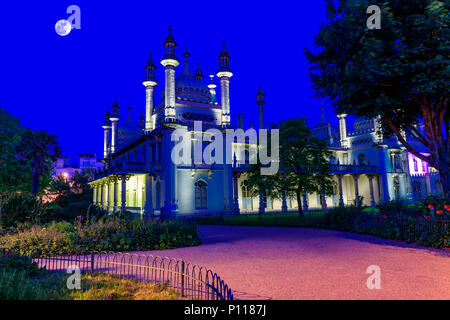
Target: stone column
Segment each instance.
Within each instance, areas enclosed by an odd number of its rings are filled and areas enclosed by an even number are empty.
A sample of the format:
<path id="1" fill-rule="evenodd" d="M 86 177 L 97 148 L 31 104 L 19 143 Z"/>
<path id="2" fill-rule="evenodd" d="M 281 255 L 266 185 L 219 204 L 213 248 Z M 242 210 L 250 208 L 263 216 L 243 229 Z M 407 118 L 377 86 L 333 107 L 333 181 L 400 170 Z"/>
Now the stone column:
<path id="1" fill-rule="evenodd" d="M 326 197 L 324 193 L 321 194 L 322 204 L 322 210 L 327 210 L 327 206 Z"/>
<path id="2" fill-rule="evenodd" d="M 375 202 L 373 186 L 373 177 L 372 175 L 368 175 L 369 181 L 370 190 L 371 204 L 372 207 L 375 207 L 376 203 Z"/>
<path id="3" fill-rule="evenodd" d="M 155 87 L 157 83 L 154 81 L 145 81 L 144 84 L 146 88 L 146 103 L 145 124 L 145 130 L 147 131 L 151 131 L 154 129 L 153 126 L 153 119 L 152 115 L 153 109 L 153 103 L 154 105 L 153 99 L 154 85 Z"/>
<path id="4" fill-rule="evenodd" d="M 126 210 L 126 205 L 127 207 L 126 200 L 126 180 L 127 180 L 125 175 L 122 175 L 121 178 L 122 187 L 121 194 L 121 210 L 124 211 Z"/>
<path id="5" fill-rule="evenodd" d="M 152 176 L 148 174 L 148 175 L 145 176 L 145 200 L 144 213 L 147 215 L 153 215 L 153 211 L 152 194 Z"/>
<path id="6" fill-rule="evenodd" d="M 118 181 L 116 178 L 113 183 L 114 190 L 113 201 L 113 212 L 117 211 L 118 207 Z"/>
<path id="7" fill-rule="evenodd" d="M 343 193 L 342 181 L 344 176 L 338 174 L 337 176 L 338 180 L 339 192 L 339 206 L 344 206 Z"/>
<path id="8" fill-rule="evenodd" d="M 354 180 L 355 186 L 355 202 L 356 206 L 359 206 L 360 202 L 359 204 L 359 188 L 358 183 L 359 175 L 357 174 L 353 175 L 352 175 Z"/>
<path id="9" fill-rule="evenodd" d="M 238 184 L 239 174 L 235 174 L 234 176 L 233 174 L 233 181 L 234 197 L 233 201 L 234 203 L 234 207 L 235 215 L 239 215 L 240 214 L 239 203 L 239 193 Z"/>
<path id="10" fill-rule="evenodd" d="M 96 205 L 97 205 L 97 187 L 95 184 L 93 187 L 93 204 Z"/>
<path id="11" fill-rule="evenodd" d="M 286 192 L 284 189 L 282 192 L 282 212 L 284 213 L 288 212 L 287 203 L 286 196 Z"/>

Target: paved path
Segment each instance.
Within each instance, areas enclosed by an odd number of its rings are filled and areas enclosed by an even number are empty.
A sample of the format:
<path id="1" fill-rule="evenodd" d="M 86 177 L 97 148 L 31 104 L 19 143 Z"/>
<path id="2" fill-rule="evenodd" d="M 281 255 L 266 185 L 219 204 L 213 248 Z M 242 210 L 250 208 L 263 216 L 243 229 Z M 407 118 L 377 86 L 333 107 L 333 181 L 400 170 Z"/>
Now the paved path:
<path id="1" fill-rule="evenodd" d="M 146 254 L 182 258 L 190 262 L 205 266 L 218 273 L 232 289 L 237 299 L 450 299 L 450 251 L 429 249 L 393 241 L 387 241 L 372 237 L 333 231 L 313 229 L 225 226 L 199 226 L 204 244 L 197 247 L 145 252 Z M 368 290 L 366 284 L 368 276 L 365 271 L 369 265 L 377 265 L 381 267 L 381 290 Z"/>

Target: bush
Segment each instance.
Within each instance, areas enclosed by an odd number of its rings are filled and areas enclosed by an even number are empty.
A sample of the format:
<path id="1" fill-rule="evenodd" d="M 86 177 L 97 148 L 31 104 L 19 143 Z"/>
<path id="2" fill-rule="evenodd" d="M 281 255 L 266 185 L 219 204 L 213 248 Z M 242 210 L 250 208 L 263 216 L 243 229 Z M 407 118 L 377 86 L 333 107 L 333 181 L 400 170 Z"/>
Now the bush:
<path id="1" fill-rule="evenodd" d="M 85 223 L 80 218 L 73 224 L 66 222 L 56 222 L 49 224 L 44 227 L 34 226 L 26 230 L 0 237 L 0 246 L 23 254 L 39 256 L 55 256 L 80 253 L 88 251 L 121 251 L 165 249 L 196 245 L 200 243 L 196 225 L 186 224 L 175 221 L 146 223 L 140 220 L 126 221 L 112 217 L 102 219 L 97 222 L 92 221 Z"/>
<path id="2" fill-rule="evenodd" d="M 0 222 L 3 227 L 10 228 L 15 228 L 19 223 L 31 222 L 38 223 L 41 216 L 45 215 L 46 208 L 43 205 L 41 200 L 30 193 L 22 193 L 10 192 L 2 195 L 0 200 L 1 210 Z"/>
<path id="3" fill-rule="evenodd" d="M 34 277 L 38 275 L 40 271 L 38 265 L 32 261 L 33 260 L 29 257 L 15 254 L 0 256 L 0 271 L 14 272 L 15 271 L 22 271 L 26 277 Z"/>

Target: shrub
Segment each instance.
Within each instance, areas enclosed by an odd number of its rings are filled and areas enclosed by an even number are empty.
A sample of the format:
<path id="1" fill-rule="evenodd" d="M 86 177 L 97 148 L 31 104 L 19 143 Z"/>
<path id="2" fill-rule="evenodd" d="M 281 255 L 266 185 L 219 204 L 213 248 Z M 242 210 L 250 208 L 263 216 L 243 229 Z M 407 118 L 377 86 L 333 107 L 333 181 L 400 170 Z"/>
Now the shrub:
<path id="1" fill-rule="evenodd" d="M 140 220 L 126 221 L 111 217 L 94 222 L 92 221 L 85 223 L 80 218 L 73 224 L 65 222 L 55 222 L 48 224 L 44 227 L 34 226 L 29 229 L 0 237 L 0 247 L 11 249 L 23 254 L 42 256 L 56 256 L 71 253 L 81 253 L 87 251 L 123 251 L 142 250 L 165 249 L 196 245 L 200 243 L 196 226 L 180 222 L 172 221 L 162 223 L 158 222 L 146 223 Z"/>
<path id="2" fill-rule="evenodd" d="M 46 208 L 42 205 L 42 201 L 38 198 L 29 193 L 24 192 L 22 193 L 10 192 L 2 195 L 0 200 L 1 210 L 0 222 L 3 227 L 10 228 L 15 228 L 18 224 L 28 222 L 39 222 L 39 217 L 45 215 Z"/>
<path id="3" fill-rule="evenodd" d="M 23 256 L 15 254 L 0 256 L 0 270 L 9 272 L 18 271 L 22 271 L 26 277 L 34 277 L 38 275 L 40 270 L 37 264 L 33 262 L 31 258 L 26 256 Z"/>

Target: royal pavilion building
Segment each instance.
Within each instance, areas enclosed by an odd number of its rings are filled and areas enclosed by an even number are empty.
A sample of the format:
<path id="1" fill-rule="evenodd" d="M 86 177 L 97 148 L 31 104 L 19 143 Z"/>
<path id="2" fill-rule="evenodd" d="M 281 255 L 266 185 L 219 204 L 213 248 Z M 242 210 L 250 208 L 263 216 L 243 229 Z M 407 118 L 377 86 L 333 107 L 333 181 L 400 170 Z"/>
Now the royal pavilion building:
<path id="1" fill-rule="evenodd" d="M 298 204 L 294 198 L 272 199 L 268 197 L 252 197 L 248 189 L 246 177 L 247 164 L 243 163 L 249 153 L 247 149 L 244 159 L 240 159 L 240 153 L 234 154 L 232 163 L 215 164 L 175 164 L 171 158 L 171 151 L 175 144 L 171 137 L 177 128 L 184 128 L 194 136 L 194 123 L 201 120 L 203 130 L 214 128 L 223 132 L 231 128 L 230 83 L 233 74 L 229 66 L 230 57 L 224 45 L 219 57 L 219 68 L 216 75 L 219 79 L 219 93 L 212 74 L 206 81 L 199 66 L 192 75 L 190 68 L 188 51 L 183 53 L 183 67 L 179 67 L 180 62 L 175 53 L 177 44 L 169 28 L 169 34 L 163 43 L 165 52 L 161 60 L 165 75 L 164 91 L 160 101 L 156 102 L 154 90 L 158 83 L 155 77 L 156 67 L 151 55 L 145 67 L 146 73 L 143 83 L 146 93 L 145 111 L 138 121 L 133 121 L 130 110 L 123 121 L 117 99 L 113 102 L 111 111 L 106 111 L 103 127 L 104 131 L 104 168 L 91 183 L 94 191 L 94 203 L 110 211 L 126 210 L 143 215 L 158 215 L 162 213 L 173 215 L 231 215 L 262 210 L 269 211 L 296 210 Z M 378 119 L 357 119 L 350 131 L 345 114 L 338 115 L 339 127 L 333 126 L 322 114 L 321 121 L 312 129 L 315 134 L 327 140 L 332 156 L 330 160 L 335 182 L 334 195 L 304 194 L 301 205 L 309 209 L 322 208 L 353 204 L 361 200 L 363 205 L 372 206 L 383 200 L 414 198 L 410 174 L 411 158 L 406 149 L 394 138 L 384 139 Z M 258 128 L 264 128 L 264 94 L 260 88 L 257 93 L 258 117 Z M 244 129 L 242 114 L 238 116 L 238 127 Z M 258 147 L 247 142 L 246 148 Z M 234 142 L 233 152 L 238 146 Z M 177 69 L 182 69 L 177 76 Z"/>

